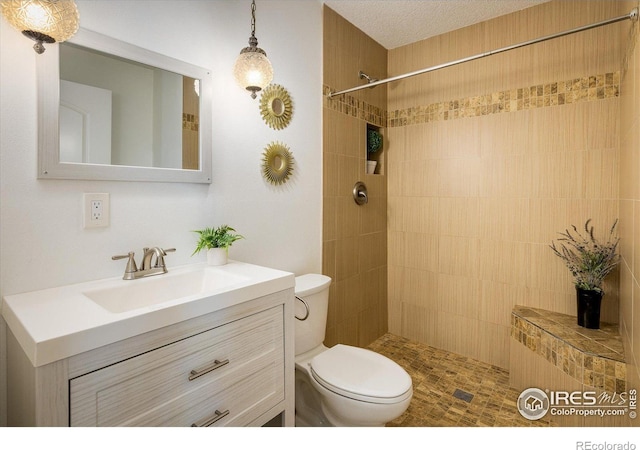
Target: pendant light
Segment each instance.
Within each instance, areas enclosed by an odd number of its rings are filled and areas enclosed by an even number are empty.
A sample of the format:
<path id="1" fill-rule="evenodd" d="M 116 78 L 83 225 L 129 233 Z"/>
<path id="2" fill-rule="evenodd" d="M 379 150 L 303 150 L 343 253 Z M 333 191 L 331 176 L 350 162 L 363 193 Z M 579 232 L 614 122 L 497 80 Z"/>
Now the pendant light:
<path id="1" fill-rule="evenodd" d="M 269 84 L 273 78 L 273 71 L 271 63 L 268 59 L 265 51 L 258 47 L 258 41 L 255 35 L 255 13 L 256 9 L 255 0 L 252 0 L 251 11 L 251 35 L 249 39 L 249 46 L 242 49 L 236 61 L 234 68 L 234 75 L 236 80 L 241 87 L 251 92 L 251 97 L 255 99 L 257 93 Z"/>
<path id="2" fill-rule="evenodd" d="M 71 37 L 77 32 L 79 24 L 79 13 L 74 0 L 1 0 L 0 5 L 2 13 L 10 24 L 24 35 L 35 41 L 34 50 L 41 55 L 45 50 L 43 43 L 63 42 Z"/>

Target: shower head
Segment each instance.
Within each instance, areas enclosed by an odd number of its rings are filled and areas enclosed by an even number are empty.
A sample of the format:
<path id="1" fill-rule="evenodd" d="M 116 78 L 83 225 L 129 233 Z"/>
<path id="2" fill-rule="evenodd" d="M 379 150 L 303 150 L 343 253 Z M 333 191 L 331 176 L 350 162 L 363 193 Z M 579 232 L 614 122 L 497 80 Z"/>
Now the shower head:
<path id="1" fill-rule="evenodd" d="M 366 79 L 368 83 L 373 83 L 379 80 L 377 78 L 373 78 L 368 75 L 362 71 L 359 71 L 359 78 L 362 79 Z M 376 86 L 372 86 L 372 88 L 374 87 Z"/>

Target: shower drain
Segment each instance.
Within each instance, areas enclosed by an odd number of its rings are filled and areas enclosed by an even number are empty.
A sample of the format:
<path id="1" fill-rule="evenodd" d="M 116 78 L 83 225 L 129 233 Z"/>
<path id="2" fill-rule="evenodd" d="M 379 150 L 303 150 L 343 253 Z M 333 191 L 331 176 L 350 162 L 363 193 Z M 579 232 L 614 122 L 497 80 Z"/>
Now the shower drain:
<path id="1" fill-rule="evenodd" d="M 468 403 L 470 403 L 474 396 L 474 395 L 468 392 L 464 391 L 460 389 L 456 389 L 453 394 L 453 396 L 464 401 Z"/>

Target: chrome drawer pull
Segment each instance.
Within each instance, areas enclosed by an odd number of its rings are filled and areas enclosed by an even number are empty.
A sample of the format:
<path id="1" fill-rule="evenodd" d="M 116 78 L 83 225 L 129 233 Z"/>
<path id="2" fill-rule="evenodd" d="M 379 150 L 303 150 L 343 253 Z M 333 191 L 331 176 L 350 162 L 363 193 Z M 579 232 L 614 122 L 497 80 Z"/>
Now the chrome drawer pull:
<path id="1" fill-rule="evenodd" d="M 192 424 L 191 427 L 208 427 L 212 425 L 221 419 L 229 415 L 230 411 L 228 410 L 221 412 L 219 410 L 215 410 L 214 416 L 210 418 Z"/>
<path id="2" fill-rule="evenodd" d="M 227 359 L 220 361 L 216 359 L 213 364 L 202 369 L 198 370 L 191 370 L 188 380 L 191 381 L 199 377 L 219 368 L 229 363 L 229 359 Z"/>

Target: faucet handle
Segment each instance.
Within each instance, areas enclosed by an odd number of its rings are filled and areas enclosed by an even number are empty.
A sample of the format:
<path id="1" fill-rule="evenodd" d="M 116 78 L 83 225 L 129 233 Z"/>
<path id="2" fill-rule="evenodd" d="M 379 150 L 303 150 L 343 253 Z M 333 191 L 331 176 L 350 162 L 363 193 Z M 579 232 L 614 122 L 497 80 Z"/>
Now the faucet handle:
<path id="1" fill-rule="evenodd" d="M 174 248 L 171 248 L 167 249 L 160 249 L 162 252 L 162 254 L 157 256 L 156 262 L 154 267 L 157 268 L 162 268 L 166 269 L 166 266 L 164 261 L 164 257 L 167 253 L 171 252 L 175 252 L 177 250 Z"/>
<path id="2" fill-rule="evenodd" d="M 125 255 L 118 255 L 112 256 L 112 260 L 118 260 L 128 258 L 128 259 L 124 274 L 123 279 L 128 280 L 134 278 L 134 274 L 138 269 L 134 258 L 135 254 L 133 251 Z"/>

